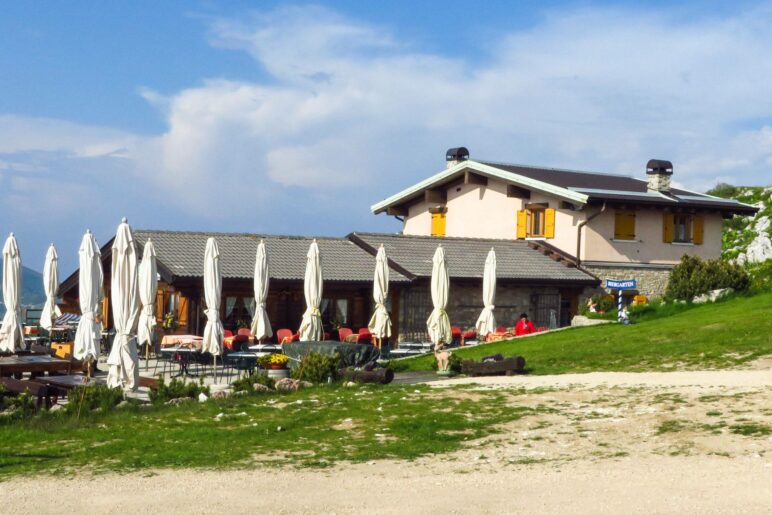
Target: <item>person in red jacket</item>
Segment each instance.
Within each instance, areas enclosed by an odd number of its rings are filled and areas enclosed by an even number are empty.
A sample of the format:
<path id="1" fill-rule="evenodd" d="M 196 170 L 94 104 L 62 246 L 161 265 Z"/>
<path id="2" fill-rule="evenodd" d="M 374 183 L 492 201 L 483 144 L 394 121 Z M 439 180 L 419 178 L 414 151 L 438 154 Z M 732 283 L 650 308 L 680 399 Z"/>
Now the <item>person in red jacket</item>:
<path id="1" fill-rule="evenodd" d="M 536 330 L 534 324 L 528 319 L 528 315 L 525 313 L 521 313 L 520 319 L 517 323 L 515 327 L 515 336 L 519 336 L 534 333 Z"/>

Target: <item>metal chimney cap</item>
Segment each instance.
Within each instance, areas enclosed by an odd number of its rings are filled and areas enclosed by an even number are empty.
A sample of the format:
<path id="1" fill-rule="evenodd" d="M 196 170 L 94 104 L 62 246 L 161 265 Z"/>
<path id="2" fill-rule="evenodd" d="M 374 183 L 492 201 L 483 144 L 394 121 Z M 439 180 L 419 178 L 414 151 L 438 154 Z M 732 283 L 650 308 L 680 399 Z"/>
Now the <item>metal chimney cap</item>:
<path id="1" fill-rule="evenodd" d="M 469 159 L 469 150 L 465 147 L 455 147 L 447 150 L 446 155 L 446 161 L 461 161 Z"/>
<path id="2" fill-rule="evenodd" d="M 646 169 L 646 173 L 649 175 L 659 174 L 668 175 L 673 175 L 673 166 L 671 162 L 666 160 L 651 159 L 647 162 Z"/>

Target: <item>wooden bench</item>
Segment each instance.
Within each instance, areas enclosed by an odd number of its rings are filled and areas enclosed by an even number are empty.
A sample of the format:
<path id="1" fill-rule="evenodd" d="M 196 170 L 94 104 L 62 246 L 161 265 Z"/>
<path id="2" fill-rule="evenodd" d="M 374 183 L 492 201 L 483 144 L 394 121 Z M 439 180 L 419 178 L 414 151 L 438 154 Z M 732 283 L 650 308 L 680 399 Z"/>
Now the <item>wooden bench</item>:
<path id="1" fill-rule="evenodd" d="M 36 397 L 36 403 L 38 408 L 42 407 L 49 408 L 55 402 L 59 395 L 59 390 L 55 388 L 50 388 L 46 385 L 31 381 L 25 381 L 7 377 L 0 377 L 0 385 L 3 385 L 8 392 L 15 396 L 27 392 L 34 397 Z"/>
<path id="2" fill-rule="evenodd" d="M 496 361 L 481 362 L 467 361 L 462 361 L 462 373 L 472 376 L 495 375 L 512 375 L 518 373 L 523 373 L 525 368 L 525 360 L 522 356 L 517 356 Z"/>

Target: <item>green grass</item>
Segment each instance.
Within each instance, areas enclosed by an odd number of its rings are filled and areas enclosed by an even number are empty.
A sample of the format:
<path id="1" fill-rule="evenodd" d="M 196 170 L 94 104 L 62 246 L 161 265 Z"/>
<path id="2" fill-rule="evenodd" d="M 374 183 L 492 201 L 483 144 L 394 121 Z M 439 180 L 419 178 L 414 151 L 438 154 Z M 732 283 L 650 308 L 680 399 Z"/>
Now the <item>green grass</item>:
<path id="1" fill-rule="evenodd" d="M 26 422 L 8 423 L 0 427 L 0 479 L 11 475 L 44 473 L 66 474 L 77 471 L 129 471 L 155 467 L 226 468 L 252 467 L 257 464 L 323 467 L 342 461 L 360 462 L 377 459 L 413 459 L 427 454 L 448 453 L 460 448 L 466 441 L 478 439 L 497 432 L 501 424 L 538 413 L 538 409 L 511 406 L 511 396 L 489 392 L 448 396 L 421 386 L 364 387 L 353 389 L 325 386 L 283 395 L 238 396 L 204 403 L 193 402 L 181 406 L 131 407 L 106 413 L 92 412 L 78 420 L 60 413 L 44 413 Z"/>
<path id="2" fill-rule="evenodd" d="M 499 353 L 505 356 L 520 355 L 525 356 L 528 372 L 535 374 L 555 374 L 598 371 L 654 371 L 661 370 L 733 367 L 772 354 L 772 292 L 746 297 L 740 296 L 718 303 L 691 307 L 676 305 L 666 308 L 669 316 L 663 317 L 648 313 L 636 324 L 625 326 L 615 324 L 572 329 L 531 337 L 498 342 L 454 351 L 463 359 L 479 359 L 484 356 Z M 434 356 L 428 355 L 392 362 L 396 371 L 431 371 Z"/>

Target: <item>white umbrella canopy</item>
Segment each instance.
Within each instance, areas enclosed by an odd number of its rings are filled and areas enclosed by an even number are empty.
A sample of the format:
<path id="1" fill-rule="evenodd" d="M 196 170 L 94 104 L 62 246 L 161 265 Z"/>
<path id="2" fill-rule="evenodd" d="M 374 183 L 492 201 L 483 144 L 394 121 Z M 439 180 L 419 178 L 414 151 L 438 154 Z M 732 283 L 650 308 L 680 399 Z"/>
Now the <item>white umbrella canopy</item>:
<path id="1" fill-rule="evenodd" d="M 140 313 L 137 333 L 138 345 L 146 344 L 151 345 L 156 324 L 155 305 L 158 281 L 157 272 L 156 254 L 153 243 L 149 238 L 144 247 L 142 260 L 139 266 L 138 277 L 139 298 L 142 305 L 142 309 Z"/>
<path id="2" fill-rule="evenodd" d="M 12 232 L 4 244 L 3 253 L 3 300 L 6 310 L 0 330 L 0 351 L 13 352 L 22 345 L 24 340 L 21 316 L 20 296 L 22 287 L 21 282 L 21 260 L 18 245 L 15 237 Z"/>
<path id="3" fill-rule="evenodd" d="M 224 329 L 220 320 L 220 307 L 222 287 L 222 279 L 220 265 L 220 254 L 217 242 L 214 238 L 209 238 L 206 245 L 204 261 L 204 288 L 206 307 L 205 313 L 207 317 L 207 321 L 204 332 L 202 348 L 202 352 L 209 352 L 214 356 L 221 355 L 224 336 Z"/>
<path id="4" fill-rule="evenodd" d="M 101 260 L 101 251 L 92 233 L 88 230 L 84 235 L 79 250 L 79 300 L 81 312 L 81 317 L 78 324 L 74 341 L 73 356 L 79 360 L 86 360 L 89 356 L 95 359 L 99 356 L 99 343 L 101 338 L 102 324 L 97 321 L 103 298 L 103 272 Z"/>
<path id="5" fill-rule="evenodd" d="M 50 331 L 56 318 L 61 317 L 61 312 L 56 303 L 56 296 L 59 285 L 58 266 L 58 255 L 53 242 L 49 247 L 45 259 L 43 271 L 43 284 L 46 297 L 46 301 L 41 314 L 40 325 L 46 330 Z"/>
<path id="6" fill-rule="evenodd" d="M 386 253 L 382 244 L 376 254 L 376 264 L 374 274 L 373 293 L 373 297 L 375 304 L 375 309 L 368 326 L 370 333 L 379 338 L 387 338 L 391 336 L 391 323 L 388 312 L 385 305 L 389 290 L 389 270 Z"/>
<path id="7" fill-rule="evenodd" d="M 299 331 L 301 341 L 318 341 L 323 339 L 323 327 L 319 308 L 321 301 L 323 289 L 322 270 L 320 260 L 319 249 L 316 240 L 312 241 L 307 254 L 307 261 L 304 280 L 304 294 L 307 308 L 303 315 Z"/>
<path id="8" fill-rule="evenodd" d="M 483 338 L 496 329 L 496 321 L 493 313 L 495 300 L 496 286 L 496 258 L 495 251 L 492 247 L 487 256 L 484 269 L 482 294 L 484 307 L 476 323 L 476 329 L 478 338 Z"/>
<path id="9" fill-rule="evenodd" d="M 259 342 L 271 337 L 273 333 L 266 308 L 269 285 L 269 279 L 267 267 L 267 256 L 264 242 L 262 239 L 257 247 L 254 274 L 254 286 L 255 308 L 254 316 L 251 327 L 252 334 Z"/>
<path id="10" fill-rule="evenodd" d="M 111 289 L 111 299 L 115 336 L 107 362 L 109 366 L 107 382 L 109 386 L 133 390 L 137 389 L 139 380 L 138 359 L 135 334 L 139 312 L 138 265 L 136 245 L 125 217 L 118 227 L 112 248 Z"/>
<path id="11" fill-rule="evenodd" d="M 449 279 L 446 259 L 444 249 L 439 245 L 433 257 L 433 262 L 431 280 L 431 295 L 434 308 L 427 321 L 427 327 L 431 341 L 435 346 L 440 342 L 447 344 L 451 343 L 452 335 L 450 323 L 446 310 L 448 301 L 449 285 Z"/>

